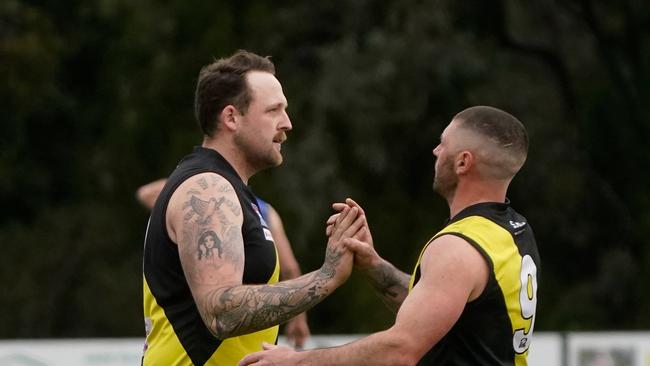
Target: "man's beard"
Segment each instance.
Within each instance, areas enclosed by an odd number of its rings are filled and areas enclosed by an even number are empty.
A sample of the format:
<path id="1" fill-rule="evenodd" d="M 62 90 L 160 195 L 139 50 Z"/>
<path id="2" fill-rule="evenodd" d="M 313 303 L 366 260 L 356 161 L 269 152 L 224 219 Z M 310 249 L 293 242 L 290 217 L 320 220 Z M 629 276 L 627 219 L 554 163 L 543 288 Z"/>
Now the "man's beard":
<path id="1" fill-rule="evenodd" d="M 270 145 L 267 149 L 263 149 L 257 144 L 249 139 L 243 138 L 239 136 L 235 138 L 235 142 L 239 148 L 248 165 L 256 171 L 261 171 L 273 167 L 279 166 L 282 162 L 283 159 L 281 153 L 275 150 L 274 146 Z"/>
<path id="2" fill-rule="evenodd" d="M 435 172 L 433 186 L 433 190 L 449 201 L 453 198 L 456 189 L 458 184 L 458 179 L 453 170 L 453 161 L 450 159 L 440 162 L 439 167 Z"/>

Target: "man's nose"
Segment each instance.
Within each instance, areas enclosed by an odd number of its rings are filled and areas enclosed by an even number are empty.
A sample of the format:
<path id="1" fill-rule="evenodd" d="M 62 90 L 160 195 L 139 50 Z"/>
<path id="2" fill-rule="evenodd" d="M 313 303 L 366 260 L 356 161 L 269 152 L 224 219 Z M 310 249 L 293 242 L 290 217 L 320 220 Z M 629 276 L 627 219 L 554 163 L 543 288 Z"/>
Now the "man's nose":
<path id="1" fill-rule="evenodd" d="M 280 125 L 280 129 L 287 131 L 291 130 L 292 128 L 292 124 L 290 118 L 285 110 L 283 113 L 283 117 L 284 117 Z"/>

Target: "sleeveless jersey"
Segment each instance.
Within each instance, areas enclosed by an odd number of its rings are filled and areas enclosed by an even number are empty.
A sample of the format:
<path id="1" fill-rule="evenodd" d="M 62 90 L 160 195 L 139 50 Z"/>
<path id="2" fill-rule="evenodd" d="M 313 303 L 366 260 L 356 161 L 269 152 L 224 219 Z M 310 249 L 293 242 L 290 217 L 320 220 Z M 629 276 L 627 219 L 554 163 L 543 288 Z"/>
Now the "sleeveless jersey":
<path id="1" fill-rule="evenodd" d="M 268 227 L 259 210 L 255 197 L 230 164 L 214 150 L 196 146 L 191 154 L 183 158 L 169 178 L 154 206 L 150 217 L 145 240 L 143 267 L 144 315 L 147 335 L 143 357 L 143 365 L 215 365 L 224 366 L 235 365 L 247 354 L 261 350 L 261 342 L 276 343 L 279 326 L 244 335 L 220 340 L 213 336 L 205 325 L 196 306 L 183 272 L 177 246 L 169 237 L 166 227 L 166 209 L 171 196 L 180 184 L 192 176 L 206 172 L 214 172 L 226 179 L 232 184 L 240 203 L 243 215 L 242 233 L 244 244 L 245 263 L 243 277 L 243 284 L 255 284 L 276 283 L 279 279 L 279 263 L 276 250 Z"/>
<path id="2" fill-rule="evenodd" d="M 511 208 L 508 203 L 479 203 L 463 210 L 427 243 L 421 253 L 412 275 L 409 291 L 416 285 L 420 277 L 420 261 L 427 246 L 435 239 L 443 235 L 455 235 L 462 238 L 471 244 L 483 255 L 489 266 L 490 274 L 486 287 L 480 296 L 466 305 L 459 319 L 446 335 L 421 359 L 418 365 L 452 365 L 456 366 L 483 365 L 503 365 L 526 366 L 528 351 L 533 332 L 536 311 L 538 279 L 540 264 L 539 254 L 533 232 L 526 219 Z"/>

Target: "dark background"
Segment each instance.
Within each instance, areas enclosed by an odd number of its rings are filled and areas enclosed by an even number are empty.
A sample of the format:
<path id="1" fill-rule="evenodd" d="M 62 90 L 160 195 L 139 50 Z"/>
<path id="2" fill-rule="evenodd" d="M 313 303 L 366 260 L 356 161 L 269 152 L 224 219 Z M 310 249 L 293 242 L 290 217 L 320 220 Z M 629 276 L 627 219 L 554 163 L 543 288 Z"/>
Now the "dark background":
<path id="1" fill-rule="evenodd" d="M 251 187 L 280 211 L 304 272 L 321 266 L 325 246 L 324 225 L 332 202 L 351 196 L 365 206 L 379 253 L 409 273 L 423 243 L 441 227 L 448 214 L 445 202 L 432 192 L 433 162 L 432 153 L 442 130 L 455 113 L 471 105 L 486 104 L 510 111 L 526 124 L 532 141 L 528 163 L 514 181 L 508 197 L 535 227 L 543 263 L 536 330 L 650 329 L 650 192 L 649 157 L 650 9 L 645 0 L 419 1 L 408 0 L 286 1 L 34 1 L 4 0 L 0 2 L 0 307 L 0 338 L 143 336 L 140 257 L 148 212 L 133 199 L 138 186 L 168 174 L 182 156 L 203 139 L 193 117 L 193 90 L 200 66 L 242 48 L 273 57 L 288 100 L 294 128 L 283 148 L 285 164 L 252 178 Z M 369 333 L 390 326 L 394 319 L 357 273 L 348 283 L 308 314 L 313 333 Z"/>

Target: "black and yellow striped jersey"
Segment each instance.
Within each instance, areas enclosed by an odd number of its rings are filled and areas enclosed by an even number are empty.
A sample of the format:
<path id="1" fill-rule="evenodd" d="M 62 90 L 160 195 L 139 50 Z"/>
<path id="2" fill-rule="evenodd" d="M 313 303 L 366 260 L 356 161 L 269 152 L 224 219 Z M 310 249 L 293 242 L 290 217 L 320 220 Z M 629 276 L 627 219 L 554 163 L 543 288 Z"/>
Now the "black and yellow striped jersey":
<path id="1" fill-rule="evenodd" d="M 490 267 L 490 277 L 482 294 L 475 300 L 467 303 L 459 319 L 449 332 L 420 360 L 419 365 L 500 365 L 525 366 L 535 321 L 540 260 L 536 243 L 532 229 L 526 219 L 512 209 L 508 203 L 480 203 L 466 208 L 450 220 L 446 227 L 436 234 L 424 247 L 411 277 L 410 290 L 416 285 L 420 277 L 420 262 L 425 249 L 435 239 L 443 235 L 454 235 L 462 238 L 475 247 L 484 257 Z"/>
<path id="2" fill-rule="evenodd" d="M 278 333 L 278 326 L 241 336 L 220 340 L 213 336 L 203 322 L 193 298 L 183 272 L 177 246 L 169 237 L 166 227 L 166 208 L 173 193 L 182 182 L 194 175 L 206 172 L 215 172 L 229 181 L 237 194 L 244 217 L 242 228 L 245 260 L 243 284 L 255 284 L 276 283 L 279 279 L 279 263 L 276 250 L 269 229 L 261 215 L 255 197 L 226 160 L 214 150 L 196 147 L 193 152 L 182 160 L 169 178 L 152 211 L 145 239 L 143 271 L 144 316 L 147 335 L 143 360 L 143 365 L 215 365 L 224 366 L 235 365 L 247 354 L 261 350 L 261 342 L 276 343 Z"/>

